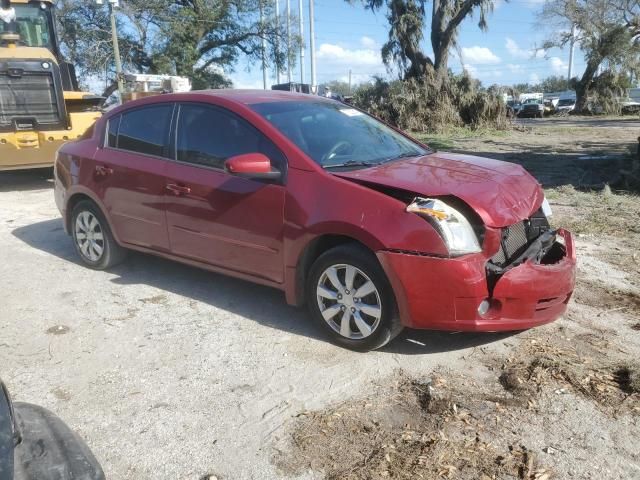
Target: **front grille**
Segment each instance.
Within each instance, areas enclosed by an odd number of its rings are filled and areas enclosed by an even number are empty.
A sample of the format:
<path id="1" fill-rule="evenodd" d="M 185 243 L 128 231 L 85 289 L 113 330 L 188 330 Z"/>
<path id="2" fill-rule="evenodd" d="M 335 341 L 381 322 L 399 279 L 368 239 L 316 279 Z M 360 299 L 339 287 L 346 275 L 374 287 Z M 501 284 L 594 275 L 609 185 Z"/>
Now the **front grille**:
<path id="1" fill-rule="evenodd" d="M 502 236 L 501 247 L 497 254 L 492 257 L 492 262 L 501 265 L 513 257 L 527 246 L 528 242 L 526 227 L 524 221 L 515 224 L 503 229 Z"/>
<path id="2" fill-rule="evenodd" d="M 59 110 L 55 87 L 51 72 L 24 72 L 18 76 L 11 76 L 4 72 L 0 72 L 0 125 L 11 125 L 15 120 L 18 124 L 22 121 L 35 121 L 38 125 L 57 124 L 61 122 L 61 114 Z"/>
<path id="3" fill-rule="evenodd" d="M 551 228 L 549 223 L 541 209 L 529 218 L 517 223 L 502 229 L 501 246 L 498 252 L 491 258 L 491 262 L 497 265 L 503 266 L 523 253 L 530 244 L 543 233 Z"/>

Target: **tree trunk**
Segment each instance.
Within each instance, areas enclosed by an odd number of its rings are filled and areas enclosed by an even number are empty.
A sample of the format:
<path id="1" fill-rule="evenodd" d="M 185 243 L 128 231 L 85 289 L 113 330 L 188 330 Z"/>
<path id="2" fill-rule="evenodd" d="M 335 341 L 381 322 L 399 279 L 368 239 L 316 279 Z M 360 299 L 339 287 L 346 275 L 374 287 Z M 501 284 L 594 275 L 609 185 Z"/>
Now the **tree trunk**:
<path id="1" fill-rule="evenodd" d="M 117 81 L 114 79 L 111 84 L 108 85 L 102 93 L 101 95 L 103 98 L 100 105 L 102 106 L 109 97 L 116 91 L 117 91 L 118 87 Z"/>
<path id="2" fill-rule="evenodd" d="M 443 79 L 448 76 L 448 64 L 449 48 L 448 44 L 444 49 L 440 44 L 436 52 L 436 48 L 434 46 L 434 67 L 438 78 Z"/>
<path id="3" fill-rule="evenodd" d="M 431 42 L 434 55 L 434 69 L 436 73 L 436 78 L 442 79 L 447 75 L 448 61 L 448 53 L 449 45 L 445 38 L 445 29 L 443 24 L 444 20 L 443 15 L 443 7 L 440 0 L 433 0 L 433 7 L 431 27 Z"/>
<path id="4" fill-rule="evenodd" d="M 573 112 L 577 114 L 582 114 L 587 113 L 588 106 L 587 105 L 589 91 L 598 68 L 601 62 L 601 58 L 598 56 L 593 56 L 588 60 L 586 69 L 583 75 L 576 85 L 576 103 Z"/>

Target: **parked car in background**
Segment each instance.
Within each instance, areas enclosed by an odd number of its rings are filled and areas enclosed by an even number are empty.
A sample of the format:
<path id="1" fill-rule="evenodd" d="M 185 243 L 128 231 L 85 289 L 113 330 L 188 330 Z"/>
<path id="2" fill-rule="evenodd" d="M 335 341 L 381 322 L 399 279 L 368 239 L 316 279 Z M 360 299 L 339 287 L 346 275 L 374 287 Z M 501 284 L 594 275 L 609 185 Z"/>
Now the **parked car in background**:
<path id="1" fill-rule="evenodd" d="M 544 115 L 545 107 L 542 99 L 534 98 L 529 98 L 524 101 L 520 110 L 518 116 L 522 118 L 527 117 L 531 117 L 542 118 Z"/>
<path id="2" fill-rule="evenodd" d="M 508 100 L 506 104 L 507 108 L 507 116 L 512 117 L 517 116 L 521 108 L 521 103 L 517 101 L 512 100 Z"/>
<path id="3" fill-rule="evenodd" d="M 640 102 L 634 100 L 630 98 L 621 99 L 621 114 L 636 114 L 640 113 Z"/>
<path id="4" fill-rule="evenodd" d="M 478 331 L 519 330 L 553 321 L 564 312 L 574 287 L 576 261 L 571 233 L 549 226 L 550 211 L 539 183 L 520 166 L 477 157 L 434 152 L 425 145 L 350 106 L 325 98 L 288 92 L 225 90 L 164 95 L 132 102 L 108 112 L 84 138 L 60 149 L 55 168 L 55 198 L 80 259 L 91 268 L 105 270 L 123 259 L 128 249 L 147 252 L 283 290 L 290 305 L 307 304 L 313 317 L 339 345 L 359 350 L 381 347 L 404 327 Z"/>
<path id="5" fill-rule="evenodd" d="M 556 108 L 557 113 L 567 113 L 573 111 L 574 107 L 575 107 L 576 99 L 574 98 L 563 98 L 558 101 L 558 104 Z"/>
<path id="6" fill-rule="evenodd" d="M 556 110 L 552 99 L 547 99 L 549 100 L 544 100 L 543 105 L 544 103 L 544 110 L 543 114 L 545 115 L 549 115 L 554 114 Z"/>

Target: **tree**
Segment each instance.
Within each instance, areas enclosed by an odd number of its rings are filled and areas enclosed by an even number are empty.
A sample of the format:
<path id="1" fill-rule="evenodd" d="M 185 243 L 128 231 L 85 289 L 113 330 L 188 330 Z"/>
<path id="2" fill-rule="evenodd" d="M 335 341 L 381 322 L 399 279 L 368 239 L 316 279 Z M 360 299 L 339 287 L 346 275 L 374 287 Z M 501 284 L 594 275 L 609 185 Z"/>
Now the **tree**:
<path id="1" fill-rule="evenodd" d="M 537 90 L 546 93 L 559 92 L 567 90 L 569 87 L 569 83 L 565 76 L 553 75 L 542 80 L 535 88 Z"/>
<path id="2" fill-rule="evenodd" d="M 110 22 L 108 10 L 104 6 L 100 6 L 92 2 L 87 2 L 75 0 L 62 0 L 56 4 L 59 36 L 63 53 L 69 62 L 74 64 L 81 80 L 92 75 L 108 75 L 112 81 L 115 77 L 114 61 Z M 128 28 L 120 17 L 116 22 L 119 33 L 119 43 L 124 70 L 147 72 L 151 67 L 152 61 L 149 55 L 151 48 L 147 33 L 149 25 L 138 22 L 136 29 Z M 104 93 L 108 94 L 113 88 L 113 81 Z"/>
<path id="3" fill-rule="evenodd" d="M 571 30 L 574 25 L 578 31 L 576 42 L 583 52 L 587 62 L 585 70 L 576 83 L 576 105 L 574 111 L 579 114 L 588 111 L 588 97 L 600 66 L 605 62 L 611 67 L 619 68 L 629 71 L 638 72 L 640 65 L 640 2 L 636 0 L 547 0 L 542 13 L 542 19 L 550 24 L 555 24 L 557 33 L 545 42 L 544 48 L 563 47 L 572 40 Z"/>
<path id="4" fill-rule="evenodd" d="M 124 69 L 137 72 L 181 75 L 191 79 L 194 89 L 213 88 L 231 85 L 222 72 L 232 71 L 241 56 L 259 62 L 262 52 L 262 38 L 267 39 L 267 61 L 283 66 L 285 59 L 284 49 L 275 50 L 275 43 L 284 44 L 284 25 L 275 25 L 273 18 L 273 3 L 266 0 L 124 0 L 118 10 L 118 30 Z M 105 63 L 111 67 L 113 63 L 109 20 L 106 8 L 83 0 L 61 0 L 59 19 L 62 45 L 65 53 L 85 75 L 105 73 Z M 266 20 L 262 24 L 257 13 L 262 6 Z"/>
<path id="5" fill-rule="evenodd" d="M 382 48 L 382 57 L 388 68 L 395 64 L 398 68 L 401 78 L 422 78 L 429 70 L 433 70 L 439 80 L 448 77 L 448 61 L 450 49 L 456 45 L 458 33 L 461 23 L 475 12 L 479 11 L 479 27 L 483 30 L 487 29 L 486 16 L 493 8 L 493 0 L 433 0 L 431 16 L 430 42 L 434 53 L 432 59 L 422 51 L 421 45 L 426 19 L 426 0 L 360 0 L 366 8 L 374 12 L 386 7 L 390 27 L 388 40 Z"/>

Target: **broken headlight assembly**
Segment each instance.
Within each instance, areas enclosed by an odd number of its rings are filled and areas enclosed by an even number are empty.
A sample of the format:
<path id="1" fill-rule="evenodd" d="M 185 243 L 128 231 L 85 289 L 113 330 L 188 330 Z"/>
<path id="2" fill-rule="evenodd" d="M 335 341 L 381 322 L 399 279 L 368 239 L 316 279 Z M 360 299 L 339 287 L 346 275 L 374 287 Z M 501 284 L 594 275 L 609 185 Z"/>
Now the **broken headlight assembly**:
<path id="1" fill-rule="evenodd" d="M 444 202 L 438 199 L 433 199 L 416 197 L 411 204 L 407 206 L 406 211 L 412 213 L 419 215 L 431 223 L 444 240 L 450 255 L 455 256 L 480 252 L 481 248 L 476 234 L 472 226 L 464 215 Z"/>

